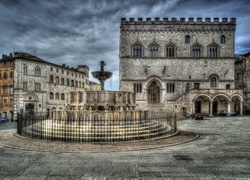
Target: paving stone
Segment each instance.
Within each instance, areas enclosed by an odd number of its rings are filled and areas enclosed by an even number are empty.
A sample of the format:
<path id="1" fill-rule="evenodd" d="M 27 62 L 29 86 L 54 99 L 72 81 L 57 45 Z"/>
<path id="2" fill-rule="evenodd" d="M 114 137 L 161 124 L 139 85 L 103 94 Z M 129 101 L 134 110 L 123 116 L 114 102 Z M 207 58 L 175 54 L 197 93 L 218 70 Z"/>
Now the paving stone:
<path id="1" fill-rule="evenodd" d="M 190 119 L 179 122 L 179 128 L 184 130 L 196 132 L 201 134 L 200 138 L 190 142 L 173 146 L 144 150 L 127 151 L 105 152 L 102 151 L 93 153 L 79 151 L 66 153 L 59 152 L 44 152 L 15 149 L 10 148 L 3 145 L 3 134 L 7 137 L 15 131 L 15 122 L 6 126 L 0 126 L 0 179 L 46 179 L 51 180 L 58 179 L 94 179 L 98 180 L 127 179 L 142 180 L 151 179 L 170 179 L 199 180 L 230 179 L 245 180 L 250 178 L 250 133 L 249 129 L 250 125 L 249 116 L 247 117 L 228 117 L 226 118 L 214 117 L 198 123 Z M 192 161 L 186 160 L 178 160 L 172 155 L 186 155 L 192 158 Z M 67 148 L 70 144 L 65 145 L 57 143 L 59 147 Z M 33 141 L 29 141 L 31 147 Z"/>

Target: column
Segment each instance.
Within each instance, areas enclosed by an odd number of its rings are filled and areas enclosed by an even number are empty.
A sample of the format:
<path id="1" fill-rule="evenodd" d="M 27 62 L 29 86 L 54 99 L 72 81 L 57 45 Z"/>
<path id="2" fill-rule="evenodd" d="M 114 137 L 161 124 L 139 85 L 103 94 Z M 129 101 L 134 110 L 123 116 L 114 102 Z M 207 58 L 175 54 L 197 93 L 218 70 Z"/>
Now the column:
<path id="1" fill-rule="evenodd" d="M 231 112 L 230 108 L 231 106 L 230 105 L 231 101 L 228 101 L 228 112 L 227 116 L 231 116 Z"/>
<path id="2" fill-rule="evenodd" d="M 210 107 L 209 116 L 212 117 L 213 115 L 213 101 L 210 101 Z"/>
<path id="3" fill-rule="evenodd" d="M 195 101 L 192 101 L 193 105 L 192 112 L 194 115 L 195 111 Z"/>
<path id="4" fill-rule="evenodd" d="M 243 116 L 243 101 L 241 101 L 240 104 L 240 116 Z"/>

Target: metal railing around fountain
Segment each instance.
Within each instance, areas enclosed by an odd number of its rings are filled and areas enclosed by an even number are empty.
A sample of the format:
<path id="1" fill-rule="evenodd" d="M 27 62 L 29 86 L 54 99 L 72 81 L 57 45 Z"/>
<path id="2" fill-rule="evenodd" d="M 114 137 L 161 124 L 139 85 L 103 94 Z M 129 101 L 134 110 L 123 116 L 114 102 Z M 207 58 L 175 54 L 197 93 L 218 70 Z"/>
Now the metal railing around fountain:
<path id="1" fill-rule="evenodd" d="M 34 139 L 38 139 L 52 141 L 70 142 L 83 143 L 105 143 L 142 141 L 163 138 L 175 133 L 176 131 L 176 115 L 168 115 L 164 117 L 157 118 L 149 116 L 146 117 L 144 112 L 135 119 L 128 118 L 130 119 L 125 118 L 121 120 L 112 120 L 102 119 L 88 120 L 80 117 L 76 119 L 74 116 L 74 113 L 69 113 L 64 118 L 60 116 L 60 119 L 53 119 L 53 120 L 45 115 L 39 114 L 26 115 L 22 114 L 18 114 L 17 132 L 19 135 Z"/>

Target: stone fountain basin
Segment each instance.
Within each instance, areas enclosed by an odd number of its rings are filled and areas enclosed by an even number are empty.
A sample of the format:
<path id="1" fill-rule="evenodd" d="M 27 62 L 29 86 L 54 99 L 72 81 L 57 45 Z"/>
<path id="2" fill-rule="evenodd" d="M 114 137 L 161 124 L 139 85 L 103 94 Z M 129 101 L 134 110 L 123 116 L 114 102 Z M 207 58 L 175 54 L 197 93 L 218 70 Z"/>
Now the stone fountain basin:
<path id="1" fill-rule="evenodd" d="M 100 78 L 104 80 L 105 79 L 109 79 L 112 75 L 113 73 L 112 72 L 104 71 L 95 71 L 93 72 L 92 73 L 93 77 L 97 79 L 101 79 Z"/>

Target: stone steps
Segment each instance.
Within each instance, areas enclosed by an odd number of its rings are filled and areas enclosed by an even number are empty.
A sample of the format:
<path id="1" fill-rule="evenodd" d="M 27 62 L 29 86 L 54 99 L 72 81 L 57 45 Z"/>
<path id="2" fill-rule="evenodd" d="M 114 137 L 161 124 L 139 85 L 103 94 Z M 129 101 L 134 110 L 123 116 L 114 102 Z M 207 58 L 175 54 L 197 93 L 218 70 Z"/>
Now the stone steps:
<path id="1" fill-rule="evenodd" d="M 112 125 L 112 128 L 108 125 L 102 124 L 103 125 L 83 124 L 84 125 L 71 124 L 53 123 L 53 126 L 49 126 L 48 127 L 49 123 L 42 123 L 34 124 L 25 128 L 25 136 L 34 138 L 43 139 L 49 139 L 61 141 L 67 139 L 68 141 L 99 142 L 117 142 L 127 140 L 125 141 L 142 140 L 155 138 L 159 138 L 166 135 L 170 134 L 171 128 L 158 122 L 154 120 L 150 122 L 144 122 L 133 124 L 120 124 Z"/>

